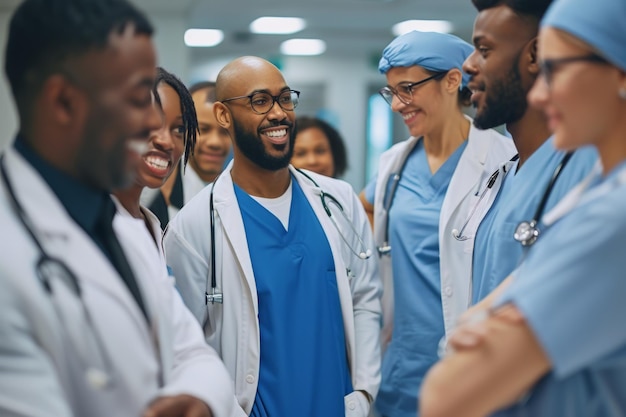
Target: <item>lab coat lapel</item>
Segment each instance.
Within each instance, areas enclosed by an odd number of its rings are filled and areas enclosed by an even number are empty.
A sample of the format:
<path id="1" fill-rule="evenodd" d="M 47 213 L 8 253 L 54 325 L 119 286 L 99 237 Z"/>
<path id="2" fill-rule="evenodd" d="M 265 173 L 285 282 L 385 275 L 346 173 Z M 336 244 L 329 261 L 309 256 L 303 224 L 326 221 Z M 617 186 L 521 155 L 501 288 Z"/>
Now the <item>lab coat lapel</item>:
<path id="1" fill-rule="evenodd" d="M 247 282 L 256 314 L 258 314 L 258 303 L 257 292 L 254 274 L 250 257 L 243 220 L 234 191 L 234 187 L 231 176 L 232 160 L 231 163 L 215 182 L 215 186 L 213 191 L 216 225 L 215 230 L 217 248 L 221 245 L 222 236 L 225 235 L 228 241 L 233 248 L 233 252 L 242 270 Z M 222 251 L 217 251 L 215 256 L 219 258 L 219 254 Z M 216 275 L 221 276 L 221 271 L 218 270 Z M 223 263 L 218 261 L 217 266 Z M 221 228 L 219 225 L 220 221 L 222 224 Z"/>
<path id="2" fill-rule="evenodd" d="M 33 226 L 36 234 L 47 253 L 57 258 L 66 264 L 80 280 L 88 281 L 118 299 L 128 310 L 131 317 L 137 321 L 138 327 L 145 327 L 145 318 L 114 268 L 91 239 L 69 216 L 60 202 L 34 169 L 13 149 L 9 148 L 6 152 L 6 163 L 10 178 L 18 198 Z M 28 190 L 27 194 L 20 190 Z"/>
<path id="3" fill-rule="evenodd" d="M 477 136 L 471 130 L 477 129 L 471 124 L 468 143 L 459 161 L 451 180 L 443 202 L 440 217 L 440 239 L 442 238 L 441 234 L 446 230 L 446 226 L 454 212 L 469 193 L 474 192 L 477 185 L 477 177 L 480 181 L 482 171 L 483 172 L 488 150 L 487 141 L 471 140 Z"/>
<path id="4" fill-rule="evenodd" d="M 347 271 L 347 265 L 344 261 L 344 257 L 349 257 L 353 255 L 344 243 L 336 228 L 325 211 L 321 202 L 320 195 L 320 188 L 315 186 L 311 181 L 298 172 L 290 164 L 290 170 L 298 182 L 321 225 L 331 249 L 333 256 L 335 267 L 337 284 L 343 320 L 344 330 L 346 338 L 347 349 L 350 355 L 351 372 L 354 376 L 355 369 L 354 350 L 354 320 L 352 298 Z M 334 195 L 342 204 L 346 210 L 346 199 L 339 195 Z M 324 191 L 328 193 L 334 194 L 331 190 L 325 189 Z M 345 213 L 350 218 L 350 212 Z"/>

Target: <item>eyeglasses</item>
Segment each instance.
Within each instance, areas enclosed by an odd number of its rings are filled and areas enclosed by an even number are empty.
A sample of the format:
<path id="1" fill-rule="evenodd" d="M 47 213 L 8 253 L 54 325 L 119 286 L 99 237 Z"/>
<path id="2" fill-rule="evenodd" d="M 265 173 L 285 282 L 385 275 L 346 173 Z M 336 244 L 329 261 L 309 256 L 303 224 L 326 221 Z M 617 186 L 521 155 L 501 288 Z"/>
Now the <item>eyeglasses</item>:
<path id="1" fill-rule="evenodd" d="M 588 54 L 590 55 L 548 59 L 543 60 L 539 65 L 540 71 L 544 78 L 549 88 L 551 85 L 554 73 L 558 68 L 568 63 L 583 62 L 587 62 L 605 64 L 609 62 L 606 59 L 596 54 Z"/>
<path id="2" fill-rule="evenodd" d="M 447 70 L 443 72 L 439 72 L 423 80 L 411 83 L 402 83 L 398 84 L 395 88 L 388 86 L 384 87 L 379 90 L 379 94 L 384 98 L 387 103 L 391 105 L 393 100 L 393 96 L 396 95 L 401 102 L 405 104 L 410 104 L 412 101 L 412 93 L 414 88 L 434 79 L 438 80 L 442 78 L 447 74 Z"/>
<path id="3" fill-rule="evenodd" d="M 258 114 L 262 115 L 268 113 L 273 108 L 274 103 L 278 103 L 281 108 L 286 111 L 293 111 L 297 105 L 299 100 L 300 91 L 294 90 L 286 90 L 277 96 L 272 96 L 271 94 L 264 92 L 256 92 L 247 96 L 241 96 L 220 100 L 223 103 L 235 100 L 247 98 L 253 111 Z"/>

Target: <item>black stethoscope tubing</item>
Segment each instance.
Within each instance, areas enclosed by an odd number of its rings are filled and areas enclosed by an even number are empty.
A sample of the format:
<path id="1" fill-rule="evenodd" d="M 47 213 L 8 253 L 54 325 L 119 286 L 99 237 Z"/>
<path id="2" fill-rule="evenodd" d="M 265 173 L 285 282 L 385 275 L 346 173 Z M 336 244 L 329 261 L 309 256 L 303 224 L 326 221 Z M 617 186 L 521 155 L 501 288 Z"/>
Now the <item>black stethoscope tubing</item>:
<path id="1" fill-rule="evenodd" d="M 564 156 L 556 168 L 544 192 L 536 211 L 530 221 L 521 221 L 516 228 L 514 235 L 515 240 L 521 243 L 522 246 L 527 247 L 533 245 L 539 237 L 540 232 L 538 225 L 544 213 L 545 207 L 555 185 L 563 170 L 572 156 L 574 152 L 567 152 Z"/>

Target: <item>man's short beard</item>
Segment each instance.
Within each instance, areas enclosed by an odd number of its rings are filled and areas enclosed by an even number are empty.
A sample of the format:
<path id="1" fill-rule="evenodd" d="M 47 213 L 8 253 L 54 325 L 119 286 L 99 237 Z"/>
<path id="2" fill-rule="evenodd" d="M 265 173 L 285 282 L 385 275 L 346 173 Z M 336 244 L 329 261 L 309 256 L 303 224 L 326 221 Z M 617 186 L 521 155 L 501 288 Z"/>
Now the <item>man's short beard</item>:
<path id="1" fill-rule="evenodd" d="M 248 159 L 264 169 L 271 171 L 276 171 L 284 168 L 288 166 L 292 157 L 295 139 L 295 131 L 292 124 L 283 123 L 282 125 L 289 129 L 289 140 L 287 144 L 281 146 L 287 146 L 288 148 L 285 154 L 277 157 L 270 155 L 266 150 L 263 142 L 256 133 L 252 133 L 243 129 L 235 119 L 233 122 L 234 128 L 234 139 L 236 144 L 239 149 Z"/>
<path id="2" fill-rule="evenodd" d="M 523 88 L 521 77 L 518 66 L 518 58 L 509 72 L 507 77 L 499 82 L 493 84 L 489 89 L 484 91 L 485 97 L 485 106 L 475 114 L 474 121 L 474 125 L 480 129 L 487 129 L 515 122 L 521 119 L 526 112 L 528 105 L 526 97 L 527 91 Z"/>

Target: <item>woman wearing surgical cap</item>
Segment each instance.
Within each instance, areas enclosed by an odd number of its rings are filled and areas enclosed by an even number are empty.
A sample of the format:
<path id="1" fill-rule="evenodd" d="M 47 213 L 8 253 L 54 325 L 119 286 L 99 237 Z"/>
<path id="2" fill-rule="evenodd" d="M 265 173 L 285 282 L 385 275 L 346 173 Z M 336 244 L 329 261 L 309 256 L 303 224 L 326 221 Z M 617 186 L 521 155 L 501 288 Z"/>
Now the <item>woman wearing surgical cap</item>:
<path id="1" fill-rule="evenodd" d="M 461 69 L 463 62 L 473 50 L 472 46 L 452 35 L 415 31 L 396 38 L 384 49 L 378 70 L 386 76 L 387 85 L 379 92 L 396 112 L 400 113 L 411 135 L 409 139 L 396 145 L 381 156 L 374 195 L 374 233 L 379 252 L 385 290 L 384 307 L 385 337 L 390 339 L 383 358 L 381 387 L 376 402 L 376 409 L 384 417 L 415 417 L 418 405 L 417 396 L 423 376 L 436 360 L 439 341 L 444 335 L 444 320 L 453 321 L 454 312 L 449 301 L 454 270 L 459 265 L 471 265 L 474 233 L 479 221 L 493 200 L 497 187 L 487 188 L 489 176 L 516 153 L 512 141 L 493 130 L 481 131 L 473 127 L 470 118 L 464 115 L 461 108 L 468 103 L 469 92 L 465 87 L 468 77 Z M 466 239 L 456 240 L 451 235 L 456 227 Z M 465 283 L 468 293 L 462 299 L 463 306 L 467 306 L 469 283 Z M 440 248 L 449 246 L 450 250 L 440 253 Z"/>
<path id="2" fill-rule="evenodd" d="M 449 341 L 455 350 L 432 369 L 425 381 L 421 394 L 422 416 L 486 416 L 498 411 L 497 416 L 605 417 L 626 415 L 626 331 L 624 325 L 626 314 L 626 255 L 626 53 L 626 2 L 622 0 L 556 0 L 542 21 L 538 45 L 541 75 L 529 95 L 531 104 L 543 109 L 555 134 L 554 144 L 560 149 L 573 150 L 589 144 L 597 149 L 601 165 L 548 214 L 542 238 L 529 251 L 522 265 L 513 273 L 508 287 L 499 289 L 479 320 L 475 314 L 472 324 L 463 325 Z"/>

